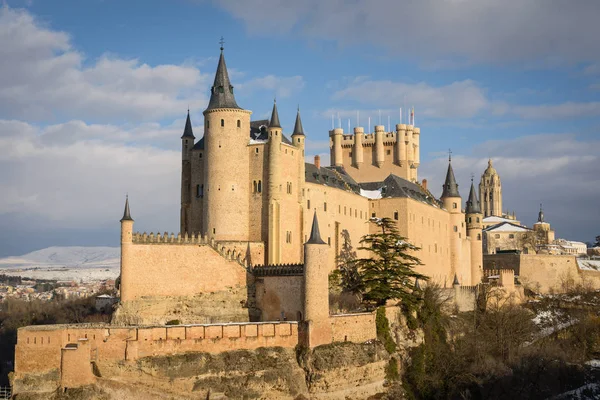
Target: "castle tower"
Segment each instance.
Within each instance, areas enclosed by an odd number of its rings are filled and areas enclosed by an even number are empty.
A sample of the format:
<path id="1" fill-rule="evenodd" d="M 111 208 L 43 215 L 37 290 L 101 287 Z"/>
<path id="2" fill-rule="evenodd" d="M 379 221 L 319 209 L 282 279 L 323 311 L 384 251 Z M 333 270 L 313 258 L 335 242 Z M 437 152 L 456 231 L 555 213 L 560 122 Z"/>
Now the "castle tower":
<path id="1" fill-rule="evenodd" d="M 401 177 L 408 177 L 409 166 L 407 160 L 406 132 L 406 128 L 407 128 L 405 124 L 396 124 L 396 159 L 395 161 L 397 165 L 401 167 Z"/>
<path id="2" fill-rule="evenodd" d="M 503 217 L 502 206 L 502 191 L 500 178 L 496 170 L 492 165 L 492 160 L 489 159 L 487 168 L 483 174 L 479 186 L 479 194 L 482 205 L 483 217 L 496 216 Z"/>
<path id="3" fill-rule="evenodd" d="M 331 144 L 330 145 L 330 161 L 332 166 L 343 166 L 342 140 L 343 140 L 343 128 L 335 128 L 329 132 L 330 140 Z"/>
<path id="4" fill-rule="evenodd" d="M 353 164 L 356 168 L 360 168 L 364 161 L 364 152 L 363 148 L 364 134 L 364 128 L 360 127 L 355 127 L 354 130 L 353 158 Z"/>
<path id="5" fill-rule="evenodd" d="M 226 240 L 245 241 L 249 240 L 249 195 L 250 191 L 249 166 L 249 153 L 247 147 L 249 141 L 250 121 L 251 112 L 243 109 L 237 105 L 229 78 L 222 48 L 208 106 L 204 112 L 205 124 L 205 181 L 204 233 L 216 240 Z"/>
<path id="6" fill-rule="evenodd" d="M 182 162 L 181 185 L 181 199 L 180 222 L 180 231 L 182 234 L 186 233 L 191 234 L 190 230 L 191 222 L 191 149 L 194 145 L 195 138 L 193 134 L 192 126 L 189 112 L 189 108 L 188 111 L 183 135 L 181 136 L 182 144 Z"/>
<path id="7" fill-rule="evenodd" d="M 121 223 L 121 237 L 120 282 L 120 301 L 123 302 L 131 299 L 128 289 L 133 283 L 135 277 L 130 275 L 130 272 L 128 266 L 128 262 L 131 256 L 132 237 L 133 225 L 134 221 L 131 217 L 128 199 L 128 195 L 126 199 L 123 217 L 120 221 Z"/>
<path id="8" fill-rule="evenodd" d="M 462 200 L 461 199 L 451 163 L 451 159 L 449 156 L 449 164 L 441 198 L 444 208 L 449 212 L 450 216 L 449 220 L 450 226 L 450 249 L 451 273 L 457 274 L 463 283 L 468 284 L 466 275 L 470 276 L 470 271 L 461 271 L 461 253 L 462 247 L 461 243 L 463 234 L 463 230 L 464 218 L 462 214 L 461 207 Z"/>
<path id="9" fill-rule="evenodd" d="M 315 211 L 309 240 L 304 244 L 304 320 L 307 325 L 307 342 L 308 347 L 312 348 L 322 344 L 330 343 L 332 334 L 329 319 L 328 278 L 328 270 L 327 265 L 329 246 L 321 239 L 319 229 L 317 215 Z"/>
<path id="10" fill-rule="evenodd" d="M 550 224 L 544 220 L 544 214 L 542 204 L 540 204 L 540 210 L 538 214 L 538 218 L 537 222 L 533 226 L 533 230 L 537 233 L 537 237 L 541 245 L 546 245 L 552 243 L 555 239 L 555 234 L 553 229 L 552 231 Z"/>
<path id="11" fill-rule="evenodd" d="M 412 146 L 413 148 L 413 162 L 410 168 L 410 181 L 415 182 L 418 180 L 418 168 L 420 164 L 420 151 L 419 147 L 420 143 L 420 128 L 413 126 Z"/>
<path id="12" fill-rule="evenodd" d="M 466 213 L 467 235 L 470 239 L 471 269 L 471 284 L 475 285 L 481 282 L 482 274 L 483 251 L 482 240 L 482 216 L 480 204 L 475 191 L 474 184 L 472 178 L 469 196 L 466 205 Z"/>
<path id="13" fill-rule="evenodd" d="M 281 154 L 282 130 L 279 119 L 276 102 L 274 103 L 268 130 L 269 135 L 268 150 L 269 157 L 268 166 L 269 187 L 268 194 L 268 213 L 269 217 L 268 224 L 268 241 L 267 245 L 268 251 L 268 264 L 275 264 L 280 263 L 281 257 L 281 229 L 280 225 L 281 219 L 280 214 L 282 190 L 281 173 Z"/>
<path id="14" fill-rule="evenodd" d="M 299 106 L 298 109 L 294 129 L 292 136 L 292 144 L 300 150 L 300 155 L 298 166 L 299 170 L 298 181 L 297 187 L 299 188 L 298 193 L 298 202 L 302 204 L 302 191 L 300 188 L 304 187 L 305 179 L 305 135 L 304 133 L 300 115 Z M 300 208 L 301 212 L 303 209 L 301 206 Z"/>
<path id="15" fill-rule="evenodd" d="M 385 160 L 384 143 L 384 136 L 385 130 L 384 132 L 385 127 L 382 125 L 375 125 L 375 165 L 380 169 L 383 165 Z"/>

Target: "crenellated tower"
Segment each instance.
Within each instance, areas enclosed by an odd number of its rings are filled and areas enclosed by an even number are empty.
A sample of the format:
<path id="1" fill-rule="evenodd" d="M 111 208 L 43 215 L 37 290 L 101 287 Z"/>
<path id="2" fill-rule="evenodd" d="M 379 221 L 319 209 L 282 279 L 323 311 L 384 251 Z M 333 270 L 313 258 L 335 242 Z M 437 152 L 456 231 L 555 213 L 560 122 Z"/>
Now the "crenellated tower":
<path id="1" fill-rule="evenodd" d="M 297 188 L 303 188 L 305 181 L 305 164 L 304 160 L 305 154 L 305 136 L 300 115 L 299 107 L 298 107 L 296 119 L 292 136 L 292 141 L 293 145 L 299 149 L 301 155 L 300 160 L 298 164 L 298 177 Z M 298 189 L 298 202 L 302 204 L 302 191 Z"/>
<path id="2" fill-rule="evenodd" d="M 204 145 L 205 153 L 204 188 L 205 202 L 203 224 L 203 232 L 216 240 L 249 241 L 249 201 L 250 185 L 249 172 L 248 133 L 250 129 L 250 111 L 240 108 L 236 102 L 233 89 L 228 74 L 222 47 L 221 52 L 208 106 L 204 113 L 205 122 Z"/>
<path id="3" fill-rule="evenodd" d="M 268 233 L 268 241 L 267 245 L 268 257 L 267 259 L 269 264 L 276 264 L 281 262 L 281 201 L 282 191 L 281 168 L 281 156 L 282 128 L 279 119 L 276 101 L 274 103 L 268 130 L 269 139 L 268 144 L 268 169 L 269 184 L 268 189 Z"/>
<path id="4" fill-rule="evenodd" d="M 456 274 L 462 282 L 468 284 L 467 275 L 470 276 L 470 271 L 461 271 L 462 239 L 466 233 L 464 230 L 464 217 L 461 210 L 461 205 L 462 201 L 458 189 L 458 185 L 456 181 L 451 162 L 451 157 L 449 157 L 449 162 L 445 182 L 443 186 L 443 192 L 441 198 L 444 207 L 450 215 L 449 221 L 450 223 L 450 254 L 451 274 Z"/>
<path id="5" fill-rule="evenodd" d="M 191 150 L 194 145 L 195 138 L 193 133 L 189 110 L 188 111 L 183 135 L 181 136 L 182 144 L 182 159 L 181 182 L 181 199 L 180 222 L 180 232 L 190 234 L 191 218 L 191 182 L 192 178 L 191 163 Z"/>
<path id="6" fill-rule="evenodd" d="M 488 166 L 482 175 L 479 187 L 479 194 L 482 205 L 483 217 L 496 216 L 503 217 L 502 204 L 502 190 L 500 178 L 495 168 L 493 167 L 491 158 L 488 161 Z"/>
<path id="7" fill-rule="evenodd" d="M 466 204 L 465 215 L 467 227 L 467 235 L 470 239 L 471 269 L 471 286 L 481 282 L 483 267 L 482 225 L 481 221 L 483 217 L 481 211 L 480 203 L 477 197 L 475 188 L 472 178 L 469 196 Z"/>

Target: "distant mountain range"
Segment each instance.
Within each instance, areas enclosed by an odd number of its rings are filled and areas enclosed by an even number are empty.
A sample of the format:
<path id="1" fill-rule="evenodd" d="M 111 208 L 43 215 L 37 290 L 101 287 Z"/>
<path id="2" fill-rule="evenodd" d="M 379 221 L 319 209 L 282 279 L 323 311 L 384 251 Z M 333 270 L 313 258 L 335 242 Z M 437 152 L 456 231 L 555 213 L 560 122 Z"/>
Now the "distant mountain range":
<path id="1" fill-rule="evenodd" d="M 119 268 L 120 260 L 120 247 L 82 247 L 74 246 L 72 247 L 50 247 L 19 256 L 0 258 L 0 269 L 6 269 L 17 268 L 21 269 L 42 268 L 66 268 L 73 269 L 96 268 Z"/>

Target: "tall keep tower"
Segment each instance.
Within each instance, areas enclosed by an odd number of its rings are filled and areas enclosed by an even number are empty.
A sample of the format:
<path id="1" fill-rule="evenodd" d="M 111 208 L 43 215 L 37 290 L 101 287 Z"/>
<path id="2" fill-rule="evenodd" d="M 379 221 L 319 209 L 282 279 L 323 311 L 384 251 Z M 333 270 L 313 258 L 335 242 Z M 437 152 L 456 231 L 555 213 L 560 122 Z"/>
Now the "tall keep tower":
<path id="1" fill-rule="evenodd" d="M 281 154 L 282 132 L 277 109 L 276 102 L 274 102 L 272 113 L 268 129 L 269 135 L 268 149 L 269 159 L 269 169 L 268 206 L 268 241 L 267 245 L 268 249 L 268 262 L 271 264 L 276 264 L 281 262 L 281 199 L 282 193 L 281 170 Z"/>
<path id="2" fill-rule="evenodd" d="M 237 105 L 229 78 L 223 53 L 223 46 L 221 52 L 208 106 L 204 112 L 205 124 L 204 142 L 205 154 L 205 200 L 203 232 L 216 240 L 249 240 L 249 200 L 250 186 L 249 172 L 248 133 L 250 129 L 250 111 L 242 109 Z"/>
<path id="3" fill-rule="evenodd" d="M 502 217 L 503 214 L 502 209 L 502 191 L 500 178 L 496 170 L 492 165 L 492 160 L 489 159 L 487 168 L 482 175 L 479 187 L 479 194 L 482 204 L 483 217 L 498 216 Z"/>

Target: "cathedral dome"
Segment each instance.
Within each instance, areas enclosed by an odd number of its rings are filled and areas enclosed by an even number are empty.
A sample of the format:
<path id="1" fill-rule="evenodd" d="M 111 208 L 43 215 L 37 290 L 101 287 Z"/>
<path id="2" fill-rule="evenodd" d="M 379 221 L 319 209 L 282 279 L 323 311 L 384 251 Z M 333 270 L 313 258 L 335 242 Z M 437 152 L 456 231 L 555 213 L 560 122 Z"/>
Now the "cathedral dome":
<path id="1" fill-rule="evenodd" d="M 495 169 L 492 165 L 492 161 L 490 158 L 488 161 L 488 166 L 484 172 L 484 175 L 487 176 L 496 176 L 498 175 L 496 170 Z"/>

